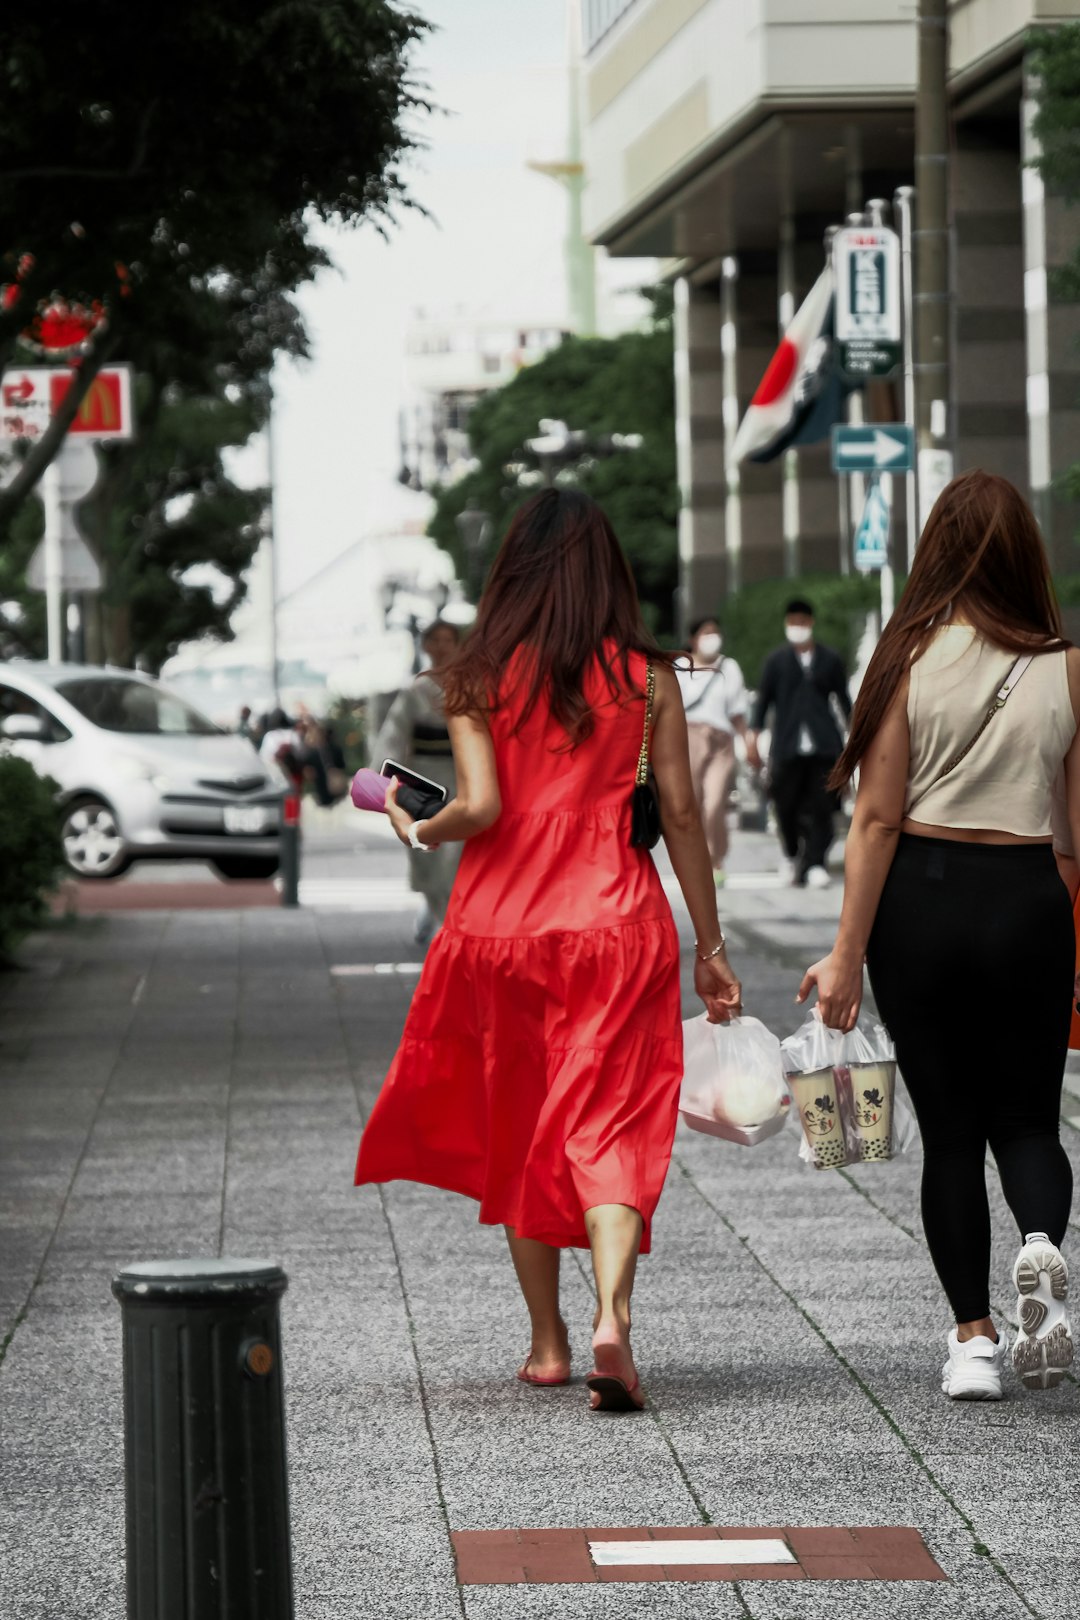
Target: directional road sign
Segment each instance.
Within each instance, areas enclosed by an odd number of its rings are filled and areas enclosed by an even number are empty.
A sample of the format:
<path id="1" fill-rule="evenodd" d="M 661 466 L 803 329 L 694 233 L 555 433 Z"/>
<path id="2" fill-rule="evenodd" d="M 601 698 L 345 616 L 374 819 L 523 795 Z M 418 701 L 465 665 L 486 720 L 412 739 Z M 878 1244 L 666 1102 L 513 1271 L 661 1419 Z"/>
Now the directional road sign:
<path id="1" fill-rule="evenodd" d="M 906 472 L 914 467 L 914 428 L 904 424 L 868 424 L 864 425 L 836 425 L 832 431 L 832 466 L 834 471 L 842 473 L 873 472 Z"/>
<path id="2" fill-rule="evenodd" d="M 854 562 L 857 570 L 864 573 L 883 569 L 888 561 L 888 546 L 891 514 L 890 503 L 879 479 L 876 475 L 870 483 L 854 542 Z"/>

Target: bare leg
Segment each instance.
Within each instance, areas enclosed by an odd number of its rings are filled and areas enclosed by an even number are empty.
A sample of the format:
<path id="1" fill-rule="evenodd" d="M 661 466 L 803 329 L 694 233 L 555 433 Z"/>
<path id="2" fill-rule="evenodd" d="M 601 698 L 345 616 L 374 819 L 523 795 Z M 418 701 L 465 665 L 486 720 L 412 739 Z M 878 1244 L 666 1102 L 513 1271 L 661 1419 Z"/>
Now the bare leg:
<path id="1" fill-rule="evenodd" d="M 630 1304 L 643 1228 L 642 1217 L 636 1209 L 620 1204 L 597 1205 L 585 1212 L 585 1223 L 590 1242 L 598 1302 L 594 1320 L 593 1352 L 597 1370 L 621 1378 L 632 1388 L 637 1378 L 629 1337 L 631 1321 Z"/>
<path id="2" fill-rule="evenodd" d="M 991 1318 L 987 1317 L 969 1322 L 957 1323 L 957 1334 L 959 1342 L 963 1343 L 977 1336 L 984 1336 L 996 1342 L 998 1338 L 998 1333 Z"/>
<path id="3" fill-rule="evenodd" d="M 559 1311 L 559 1284 L 560 1250 L 538 1241 L 519 1237 L 513 1228 L 505 1227 L 506 1234 L 518 1281 L 529 1312 L 532 1332 L 529 1371 L 541 1377 L 557 1377 L 569 1374 L 570 1352 L 566 1326 Z"/>

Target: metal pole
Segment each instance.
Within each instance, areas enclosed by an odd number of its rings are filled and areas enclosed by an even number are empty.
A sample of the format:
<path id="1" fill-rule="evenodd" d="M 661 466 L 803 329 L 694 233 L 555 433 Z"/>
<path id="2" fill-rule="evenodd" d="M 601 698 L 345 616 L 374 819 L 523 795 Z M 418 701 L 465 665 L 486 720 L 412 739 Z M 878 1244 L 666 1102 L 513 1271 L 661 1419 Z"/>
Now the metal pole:
<path id="1" fill-rule="evenodd" d="M 724 538 L 726 561 L 726 588 L 728 596 L 736 594 L 742 585 L 742 554 L 740 476 L 733 449 L 738 426 L 737 285 L 739 267 L 737 258 L 729 256 L 723 259 L 721 283 L 721 330 L 725 492 Z"/>
<path id="2" fill-rule="evenodd" d="M 274 708 L 281 708 L 277 609 L 278 601 L 278 574 L 275 519 L 276 473 L 273 406 L 271 402 L 266 429 L 268 488 L 269 492 L 265 520 L 266 526 L 265 531 L 268 548 L 270 600 L 269 607 L 269 642 L 272 690 Z"/>
<path id="3" fill-rule="evenodd" d="M 800 500 L 798 451 L 790 448 L 782 457 L 782 508 L 784 577 L 796 578 L 800 571 Z M 795 314 L 796 283 L 795 270 L 795 220 L 789 216 L 781 220 L 778 262 L 778 318 L 779 333 L 782 338 Z"/>
<path id="4" fill-rule="evenodd" d="M 947 65 L 948 47 L 948 0 L 918 0 L 918 83 L 916 97 L 915 183 L 919 202 L 918 228 L 913 231 L 915 282 L 913 301 L 915 346 L 914 357 L 915 410 L 919 452 L 933 448 L 935 439 L 931 423 L 932 402 L 941 401 L 947 407 L 950 400 L 949 333 L 949 202 Z"/>
<path id="5" fill-rule="evenodd" d="M 63 662 L 63 569 L 61 527 L 61 484 L 58 458 L 54 458 L 45 470 L 41 481 L 44 512 L 44 573 L 47 619 L 47 658 L 50 665 Z"/>
<path id="6" fill-rule="evenodd" d="M 914 330 L 912 256 L 913 205 L 915 194 L 914 187 L 902 186 L 894 192 L 894 202 L 900 227 L 901 249 L 901 281 L 903 312 L 903 383 L 905 424 L 915 428 Z M 906 558 L 908 574 L 913 564 L 919 531 L 917 478 L 915 470 L 910 470 L 906 475 Z"/>
<path id="7" fill-rule="evenodd" d="M 282 802 L 282 821 L 280 831 L 280 867 L 282 881 L 281 902 L 282 908 L 295 908 L 299 906 L 299 892 L 301 848 L 301 801 L 300 782 L 292 783 Z"/>
<path id="8" fill-rule="evenodd" d="M 888 557 L 880 572 L 880 581 L 881 624 L 883 631 L 895 609 L 895 578 L 891 560 L 893 551 L 892 538 L 893 491 L 893 476 L 884 471 L 879 478 L 881 492 L 887 505 L 889 514 L 887 546 Z"/>
<path id="9" fill-rule="evenodd" d="M 135 1620 L 293 1620 L 293 1605 L 279 1314 L 279 1299 L 287 1284 L 285 1274 L 272 1262 L 212 1260 L 166 1261 L 131 1265 L 114 1277 L 112 1288 L 122 1310 L 127 1544 L 127 1617 Z"/>

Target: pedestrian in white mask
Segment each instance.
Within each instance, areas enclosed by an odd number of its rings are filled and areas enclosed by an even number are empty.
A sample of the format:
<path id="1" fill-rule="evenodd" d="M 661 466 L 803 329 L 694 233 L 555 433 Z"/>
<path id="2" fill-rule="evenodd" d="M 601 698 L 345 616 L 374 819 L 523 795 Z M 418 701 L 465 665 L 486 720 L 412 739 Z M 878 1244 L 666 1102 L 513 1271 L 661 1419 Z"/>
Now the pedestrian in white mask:
<path id="1" fill-rule="evenodd" d="M 723 638 L 719 622 L 714 618 L 703 618 L 692 623 L 688 666 L 676 670 L 685 707 L 693 782 L 710 852 L 716 886 L 723 885 L 729 844 L 728 809 L 736 768 L 734 736 L 737 732 L 746 740 L 748 700 L 742 671 L 735 660 L 723 654 Z"/>
<path id="2" fill-rule="evenodd" d="M 834 818 L 839 801 L 826 784 L 844 743 L 830 704 L 834 697 L 846 719 L 852 710 L 844 662 L 835 651 L 815 641 L 813 605 L 799 597 L 789 602 L 784 617 L 785 645 L 770 653 L 763 668 L 753 715 L 748 757 L 753 765 L 760 766 L 757 736 L 772 715 L 772 739 L 769 759 L 770 783 L 782 844 L 780 875 L 785 883 L 823 889 L 831 883 L 826 859 L 834 834 Z"/>

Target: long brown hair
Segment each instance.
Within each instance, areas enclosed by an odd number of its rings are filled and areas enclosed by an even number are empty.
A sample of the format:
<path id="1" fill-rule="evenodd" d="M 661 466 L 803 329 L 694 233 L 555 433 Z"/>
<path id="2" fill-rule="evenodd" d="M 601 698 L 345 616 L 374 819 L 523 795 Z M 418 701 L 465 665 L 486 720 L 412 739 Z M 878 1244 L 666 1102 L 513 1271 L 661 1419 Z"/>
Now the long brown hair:
<path id="1" fill-rule="evenodd" d="M 629 672 L 629 654 L 635 650 L 658 663 L 673 663 L 673 655 L 661 651 L 643 625 L 634 578 L 607 516 L 593 500 L 577 491 L 545 489 L 517 511 L 492 567 L 473 629 L 464 647 L 443 674 L 446 712 L 493 711 L 500 703 L 500 684 L 514 654 L 523 651 L 518 678 L 526 693 L 515 730 L 520 730 L 543 697 L 573 749 L 590 735 L 595 721 L 584 691 L 585 674 L 595 658 L 599 658 L 613 699 L 641 695 Z"/>
<path id="2" fill-rule="evenodd" d="M 962 615 L 982 640 L 1014 654 L 1050 652 L 1065 646 L 1060 613 L 1041 535 L 1030 508 L 1016 487 L 1005 478 L 976 469 L 956 477 L 942 492 L 930 513 L 901 602 L 885 629 L 869 665 L 854 708 L 848 741 L 829 782 L 837 790 L 847 783 L 870 746 L 911 663 L 925 651 L 937 626 L 954 611 Z"/>

